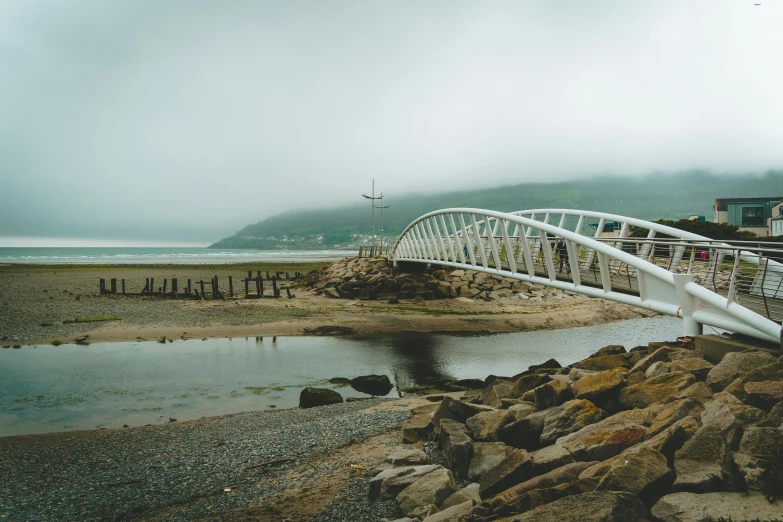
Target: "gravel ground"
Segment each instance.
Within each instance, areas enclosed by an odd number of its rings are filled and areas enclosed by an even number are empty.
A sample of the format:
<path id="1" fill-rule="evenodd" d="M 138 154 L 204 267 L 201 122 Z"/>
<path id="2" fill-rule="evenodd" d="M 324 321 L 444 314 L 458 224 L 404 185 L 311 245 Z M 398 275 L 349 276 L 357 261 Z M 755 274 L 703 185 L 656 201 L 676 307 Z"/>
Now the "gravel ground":
<path id="1" fill-rule="evenodd" d="M 258 505 L 306 482 L 311 483 L 337 470 L 310 464 L 307 460 L 397 427 L 409 416 L 405 411 L 362 411 L 384 401 L 376 399 L 304 410 L 298 409 L 244 413 L 188 423 L 110 431 L 98 431 L 0 438 L 1 520 L 195 520 L 254 519 L 249 508 Z M 368 470 L 352 476 L 342 498 L 331 503 L 311 520 L 326 521 L 341 520 L 364 521 L 399 515 L 393 503 L 367 501 Z M 257 463 L 291 458 L 285 462 L 247 469 Z M 222 491 L 231 485 L 231 494 Z"/>

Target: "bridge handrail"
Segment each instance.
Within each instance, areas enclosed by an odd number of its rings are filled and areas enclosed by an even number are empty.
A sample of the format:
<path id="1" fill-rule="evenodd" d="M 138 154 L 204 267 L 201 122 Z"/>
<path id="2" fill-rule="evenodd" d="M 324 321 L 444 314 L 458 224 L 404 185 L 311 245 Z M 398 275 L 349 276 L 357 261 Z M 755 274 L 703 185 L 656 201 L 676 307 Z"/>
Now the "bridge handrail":
<path id="1" fill-rule="evenodd" d="M 665 269 L 649 263 L 637 257 L 607 245 L 592 238 L 548 224 L 521 216 L 483 209 L 469 208 L 451 208 L 434 211 L 421 216 L 415 220 L 403 231 L 390 249 L 389 254 L 392 258 L 400 241 L 410 229 L 420 222 L 431 217 L 443 214 L 467 214 L 482 215 L 492 218 L 505 220 L 532 227 L 552 235 L 573 241 L 645 272 L 669 284 L 674 284 L 673 274 Z"/>

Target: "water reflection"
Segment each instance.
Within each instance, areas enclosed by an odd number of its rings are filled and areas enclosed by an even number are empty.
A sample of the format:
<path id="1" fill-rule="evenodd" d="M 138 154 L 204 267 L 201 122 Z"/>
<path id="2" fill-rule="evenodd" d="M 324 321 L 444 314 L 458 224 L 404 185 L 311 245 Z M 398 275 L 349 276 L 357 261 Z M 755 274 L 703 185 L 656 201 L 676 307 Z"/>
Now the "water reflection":
<path id="1" fill-rule="evenodd" d="M 585 328 L 492 335 L 401 334 L 349 339 L 316 337 L 245 338 L 180 341 L 164 345 L 146 342 L 26 347 L 20 350 L 0 350 L 0 435 L 32 433 L 166 422 L 171 417 L 181 420 L 275 407 L 296 407 L 301 388 L 312 385 L 334 388 L 345 398 L 367 396 L 350 388 L 330 384 L 327 379 L 372 374 L 387 374 L 395 386 L 389 395 L 398 397 L 400 389 L 452 379 L 483 378 L 490 374 L 513 375 L 553 357 L 565 365 L 583 358 L 605 344 L 623 344 L 628 347 L 656 340 L 672 339 L 682 331 L 679 319 L 659 317 Z"/>

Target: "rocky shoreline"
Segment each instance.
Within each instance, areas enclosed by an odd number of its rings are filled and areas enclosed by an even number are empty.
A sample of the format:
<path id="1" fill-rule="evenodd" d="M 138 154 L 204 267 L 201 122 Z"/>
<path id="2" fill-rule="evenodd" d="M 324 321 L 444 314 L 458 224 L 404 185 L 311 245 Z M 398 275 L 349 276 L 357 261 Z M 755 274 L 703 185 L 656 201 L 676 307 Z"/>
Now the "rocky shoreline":
<path id="1" fill-rule="evenodd" d="M 738 521 L 778 521 L 783 519 L 783 356 L 756 349 L 728 353 L 714 366 L 692 344 L 652 343 L 626 351 L 623 346 L 606 346 L 588 358 L 563 369 L 554 359 L 509 378 L 489 376 L 484 388 L 468 392 L 459 400 L 446 396 L 440 403 L 414 409 L 402 428 L 402 442 L 436 441 L 446 462 L 442 465 L 432 464 L 420 450 L 396 451 L 376 468 L 367 493 L 373 498 L 394 499 L 405 516 L 397 522 L 480 521 L 639 521 L 686 522 L 727 520 Z"/>
<path id="2" fill-rule="evenodd" d="M 323 268 L 315 270 L 305 276 L 297 285 L 328 297 L 367 300 L 387 300 L 410 299 L 427 300 L 447 298 L 458 298 L 464 300 L 476 300 L 510 302 L 517 301 L 552 301 L 588 298 L 575 292 L 562 290 L 478 271 L 446 268 L 427 268 L 419 264 L 408 263 L 405 268 L 393 268 L 387 260 L 379 258 L 347 258 Z"/>
<path id="3" fill-rule="evenodd" d="M 468 391 L 393 400 L 376 399 L 314 407 L 247 413 L 159 426 L 0 438 L 0 473 L 4 478 L 4 494 L 0 502 L 1 520 L 189 520 L 194 519 L 308 521 L 526 521 L 779 521 L 783 512 L 783 356 L 756 349 L 727 353 L 716 365 L 704 359 L 697 346 L 656 343 L 629 349 L 613 345 L 565 368 L 551 359 L 510 377 L 490 376 L 483 381 L 466 381 Z M 385 386 L 375 375 L 353 381 L 354 386 Z"/>

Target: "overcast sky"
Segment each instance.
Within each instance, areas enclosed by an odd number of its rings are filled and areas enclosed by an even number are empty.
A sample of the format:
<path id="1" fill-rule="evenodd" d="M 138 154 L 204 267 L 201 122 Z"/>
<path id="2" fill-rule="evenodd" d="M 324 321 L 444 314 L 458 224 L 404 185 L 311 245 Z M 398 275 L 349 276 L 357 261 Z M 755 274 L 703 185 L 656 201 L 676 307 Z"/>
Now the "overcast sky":
<path id="1" fill-rule="evenodd" d="M 355 203 L 375 176 L 377 189 L 394 195 L 524 182 L 572 179 L 605 173 L 632 175 L 697 167 L 722 172 L 749 172 L 783 167 L 783 3 L 779 0 L 631 1 L 316 1 L 0 0 L 0 236 L 66 237 L 209 243 L 274 213 L 297 208 Z"/>

